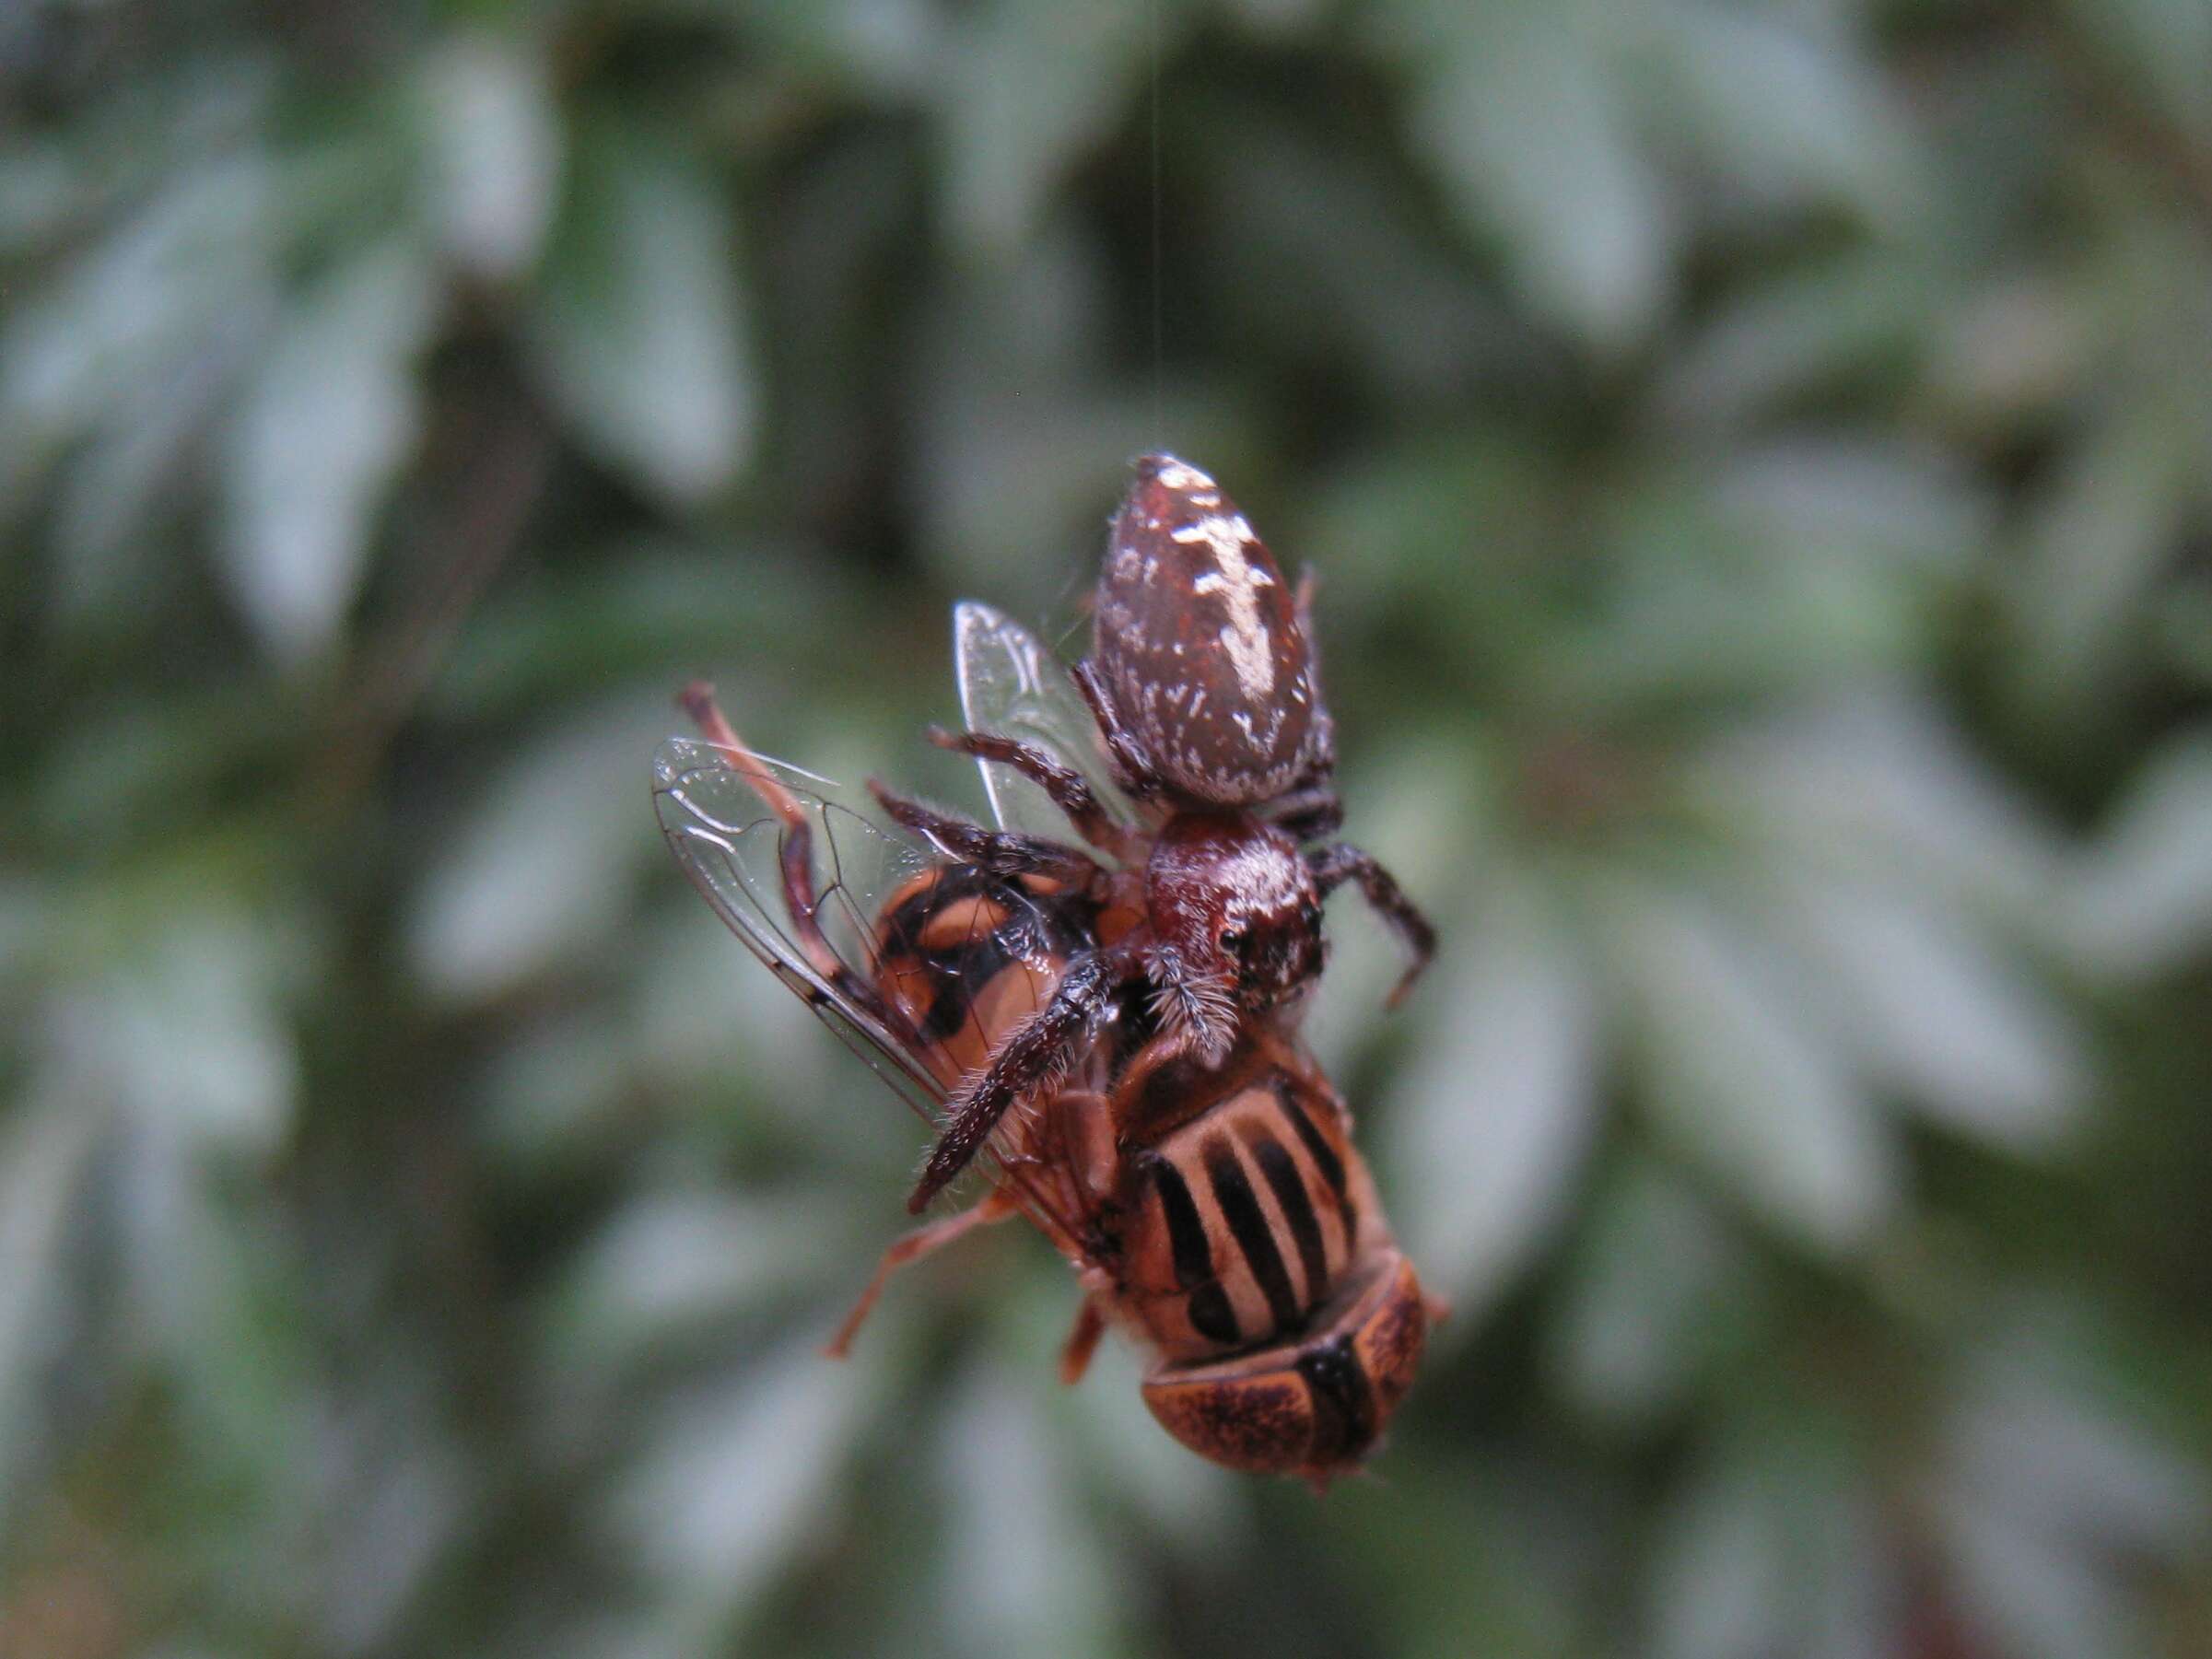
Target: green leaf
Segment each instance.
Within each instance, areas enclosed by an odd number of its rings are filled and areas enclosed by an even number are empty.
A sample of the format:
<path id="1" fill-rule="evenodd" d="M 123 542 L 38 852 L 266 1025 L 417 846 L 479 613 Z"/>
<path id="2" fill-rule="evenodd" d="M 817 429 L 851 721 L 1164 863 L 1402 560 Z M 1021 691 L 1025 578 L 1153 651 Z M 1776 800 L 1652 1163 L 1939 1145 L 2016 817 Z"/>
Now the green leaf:
<path id="1" fill-rule="evenodd" d="M 226 438 L 218 558 L 237 602 L 271 651 L 283 660 L 300 658 L 326 645 L 337 631 L 366 567 L 369 540 L 385 492 L 414 449 L 421 415 L 414 367 L 435 320 L 434 294 L 417 251 L 394 241 L 358 253 L 300 297 L 257 370 Z"/>
<path id="2" fill-rule="evenodd" d="M 135 384 L 132 377 L 170 358 L 188 335 L 254 291 L 253 278 L 263 275 L 275 194 L 270 168 L 242 158 L 185 171 L 80 258 L 66 266 L 53 287 L 29 300 L 18 295 L 0 353 L 0 407 L 32 432 L 70 432 Z"/>
<path id="3" fill-rule="evenodd" d="M 942 574 L 1012 614 L 1027 615 L 1059 594 L 1093 557 L 1098 521 L 1121 486 L 1124 458 L 1145 442 L 1144 415 L 1136 395 L 1105 395 L 1082 373 L 1097 341 L 1106 275 L 1096 250 L 1071 236 L 1047 230 L 1025 248 L 1020 260 L 989 262 L 929 310 L 925 348 L 931 365 L 916 489 L 930 561 Z"/>
<path id="4" fill-rule="evenodd" d="M 1473 1316 L 1505 1289 L 1570 1209 L 1584 1156 L 1595 1129 L 1601 1034 L 1596 993 L 1580 953 L 1542 895 L 1500 884 L 1469 912 L 1421 993 L 1434 1011 L 1427 1030 L 1378 1121 L 1387 1129 L 1379 1162 L 1396 1221 L 1427 1279 L 1472 1326 Z"/>
<path id="5" fill-rule="evenodd" d="M 194 166 L 167 179 L 145 204 L 112 226 L 89 250 L 64 263 L 53 285 L 30 297 L 14 293 L 0 341 L 0 505 L 82 433 L 145 398 L 148 381 L 192 373 L 209 346 L 223 346 L 250 323 L 258 330 L 275 300 L 271 255 L 278 217 L 275 169 L 249 155 Z"/>
<path id="6" fill-rule="evenodd" d="M 1031 1372 L 1018 1378 L 984 1361 L 971 1368 L 945 1420 L 939 1462 L 947 1490 L 944 1562 L 940 1582 L 946 1589 L 948 1627 L 987 1650 L 1010 1653 L 1110 1654 L 1123 1651 L 1111 1634 L 1114 1610 L 1119 1604 L 1107 1542 L 1085 1506 L 1071 1501 L 1063 1475 L 1063 1454 L 1038 1408 L 1037 1390 L 1054 1385 Z"/>
<path id="7" fill-rule="evenodd" d="M 1290 41 L 1302 32 L 1313 30 L 1329 9 L 1328 0 L 1226 0 L 1225 8 L 1256 36 Z"/>
<path id="8" fill-rule="evenodd" d="M 406 939 L 413 969 L 434 994 L 461 1001 L 489 997 L 559 965 L 581 965 L 577 953 L 609 936 L 626 905 L 625 874 L 661 851 L 647 789 L 647 761 L 668 719 L 648 706 L 625 703 L 556 729 L 502 769 L 430 869 L 410 908 Z"/>
<path id="9" fill-rule="evenodd" d="M 443 247 L 463 268 L 486 278 L 504 279 L 524 272 L 535 260 L 553 216 L 560 169 L 562 131 L 544 58 L 521 41 L 487 32 L 459 34 L 425 57 L 418 68 L 415 99 L 427 216 Z"/>
<path id="10" fill-rule="evenodd" d="M 200 1478 L 250 1482 L 253 1501 L 243 1525 L 294 1548 L 296 1529 L 314 1500 L 314 1465 L 304 1448 L 316 1443 L 315 1364 L 305 1308 L 287 1295 L 295 1265 L 278 1251 L 269 1217 L 254 1204 L 236 1202 L 168 1124 L 144 1114 L 129 1127 L 127 1186 L 134 1202 L 125 1227 L 133 1333 L 171 1388 L 191 1441 L 190 1466 Z M 309 1590 L 265 1552 L 254 1563 L 287 1597 L 304 1597 Z"/>
<path id="11" fill-rule="evenodd" d="M 1943 1495 L 1931 1505 L 1962 1613 L 1995 1650 L 2026 1659 L 2124 1659 L 2143 1652 L 2115 1586 L 2098 1571 L 2091 1560 L 2006 1512 L 2003 1506 L 1971 1491 Z"/>
<path id="12" fill-rule="evenodd" d="M 1600 350 L 1619 350 L 1647 333 L 1668 298 L 1673 256 L 1671 210 L 1636 141 L 1598 25 L 1571 7 L 1490 3 L 1449 9 L 1442 36 L 1422 41 L 1413 53 L 1419 88 L 1410 123 L 1412 141 L 1440 174 L 1456 205 L 1479 229 L 1498 237 L 1525 304 L 1540 316 L 1562 323 Z"/>
<path id="13" fill-rule="evenodd" d="M 1926 371 L 1929 387 L 1947 415 L 1970 430 L 2003 435 L 2046 419 L 2080 381 L 2101 342 L 2092 323 L 2098 309 L 2050 272 L 2027 272 L 1979 285 L 1950 301 Z"/>
<path id="14" fill-rule="evenodd" d="M 93 628 L 107 623 L 160 578 L 152 569 L 159 532 L 176 509 L 177 497 L 234 381 L 256 341 L 264 319 L 244 309 L 210 325 L 185 361 L 147 371 L 119 394 L 64 472 L 56 502 L 53 535 L 59 558 L 54 605 L 62 620 Z"/>
<path id="15" fill-rule="evenodd" d="M 927 88 L 942 49 L 943 14 L 926 0 L 755 0 L 742 11 L 747 28 L 765 37 L 784 64 L 848 83 L 882 102 L 903 101 Z"/>
<path id="16" fill-rule="evenodd" d="M 636 1464 L 610 1493 L 606 1520 L 655 1583 L 660 1600 L 691 1609 L 708 1627 L 748 1606 L 778 1568 L 810 1541 L 832 1505 L 847 1448 L 868 1397 L 864 1367 L 825 1361 L 811 1339 L 788 1344 L 649 1420 Z"/>
<path id="17" fill-rule="evenodd" d="M 1650 1422 L 1684 1401 L 1703 1368 L 1720 1351 L 1730 1317 L 1740 1318 L 1749 1303 L 1741 1252 L 1719 1221 L 1685 1184 L 1656 1164 L 1638 1159 L 1601 1186 L 1591 1200 L 1590 1232 L 1557 1308 L 1550 1355 L 1562 1391 L 1579 1408 L 1606 1422 Z"/>
<path id="18" fill-rule="evenodd" d="M 1849 208 L 1867 223 L 1892 230 L 1906 229 L 1930 201 L 1929 181 L 1909 124 L 1857 43 L 1835 32 L 1815 33 L 1785 9 L 1689 1 L 1659 9 L 1647 39 L 1640 85 L 1654 119 L 1691 136 L 1716 171 L 1757 200 L 1835 204 Z"/>
<path id="19" fill-rule="evenodd" d="M 720 183 L 687 155 L 681 142 L 602 118 L 578 131 L 570 189 L 543 270 L 529 329 L 548 394 L 601 458 L 672 507 L 693 507 L 728 486 L 752 452 L 757 418 L 755 380 L 735 224 Z"/>
<path id="20" fill-rule="evenodd" d="M 1051 193 L 1071 164 L 1107 132 L 1138 86 L 1154 39 L 1140 6 L 1037 4 L 1036 0 L 989 0 L 965 11 L 945 41 L 936 109 L 949 225 L 957 242 L 989 252 L 1005 253 L 1025 239 L 1043 216 Z M 1176 25 L 1182 8 L 1179 0 L 1156 0 L 1165 28 Z"/>
<path id="21" fill-rule="evenodd" d="M 1168 214 L 1193 240 L 1183 258 L 1203 286 L 1180 293 L 1171 268 L 1164 296 L 1165 318 L 1196 314 L 1221 319 L 1217 350 L 1245 359 L 1328 369 L 1355 380 L 1392 405 L 1461 417 L 1470 384 L 1519 384 L 1554 347 L 1531 334 L 1491 285 L 1469 283 L 1462 251 L 1436 223 L 1433 190 L 1384 154 L 1273 113 L 1255 114 L 1246 101 L 1222 98 L 1196 112 L 1204 145 L 1176 146 L 1191 159 L 1175 175 L 1199 204 Z M 1168 431 L 1227 477 L 1246 477 L 1248 468 L 1225 469 L 1237 453 L 1267 456 L 1269 448 L 1234 427 L 1235 450 L 1197 450 L 1190 417 L 1207 412 L 1203 403 L 1195 411 L 1167 407 Z M 1229 365 L 1206 355 L 1211 373 L 1193 389 L 1231 412 Z M 1188 357 L 1169 352 L 1169 387 L 1190 386 Z"/>
<path id="22" fill-rule="evenodd" d="M 298 1065 L 287 1007 L 309 982 L 312 961 L 286 918 L 221 914 L 177 917 L 97 984 L 83 1016 L 98 1021 L 105 1034 L 99 1046 L 106 1080 L 135 1110 L 162 1121 L 163 1131 L 194 1152 L 252 1162 L 271 1156 L 287 1137 L 297 1095 Z"/>
<path id="23" fill-rule="evenodd" d="M 546 1353 L 557 1372 L 605 1375 L 675 1337 L 719 1325 L 796 1286 L 817 1283 L 848 1254 L 855 1264 L 865 1259 L 866 1244 L 844 1236 L 822 1194 L 722 1196 L 696 1190 L 643 1194 L 627 1204 L 581 1250 L 551 1310 Z"/>
<path id="24" fill-rule="evenodd" d="M 2077 25 L 2066 45 L 2092 53 L 2124 83 L 2124 95 L 2147 101 L 2183 129 L 2177 143 L 2212 144 L 2212 11 L 2195 0 L 2066 0 L 2059 9 Z"/>
<path id="25" fill-rule="evenodd" d="M 802 1002 L 758 976 L 757 965 L 678 874 L 674 863 L 656 851 L 643 854 L 660 874 L 671 903 L 666 921 L 645 937 L 646 958 L 635 981 L 634 1004 L 617 1016 L 632 1053 L 617 1063 L 631 1084 L 641 1079 L 677 1100 L 712 1102 L 734 1092 L 757 1124 L 770 1124 L 813 1145 L 824 1160 L 867 1162 L 869 1151 L 879 1149 L 887 1162 L 881 1177 L 895 1182 L 906 1171 L 889 1161 L 901 1159 L 903 1119 L 887 1092 L 881 1101 L 883 1138 L 860 1135 L 807 1104 L 826 1092 L 863 1085 L 855 1062 Z M 624 1097 L 619 1088 L 598 1101 L 600 1112 L 619 1116 Z"/>
<path id="26" fill-rule="evenodd" d="M 1784 557 L 1855 577 L 1880 597 L 1901 604 L 1918 597 L 1919 587 L 1901 577 L 1963 577 L 1992 528 L 1995 510 L 1985 485 L 1953 457 L 1931 446 L 1838 438 L 1790 438 L 1748 449 L 1712 480 L 1719 509 L 1747 538 Z"/>
<path id="27" fill-rule="evenodd" d="M 1870 882 L 1840 883 L 1814 878 L 1800 882 L 1785 900 L 1784 912 L 1832 984 L 1835 1008 L 1870 1075 L 1896 1084 L 1929 1118 L 2019 1152 L 2047 1151 L 2073 1127 L 2089 1092 L 2089 1067 L 2082 1036 L 2066 1012 L 2009 966 L 1998 948 L 1934 894 Z"/>
<path id="28" fill-rule="evenodd" d="M 1738 1466 L 1704 1471 L 1668 1514 L 1653 1563 L 1652 1650 L 1658 1659 L 1757 1659 L 1758 1655 L 1790 1651 L 1794 1573 L 1779 1492 L 1754 1469 Z"/>
<path id="29" fill-rule="evenodd" d="M 2179 966 L 2212 947 L 2212 730 L 2188 730 L 2151 753 L 2083 856 L 2068 884 L 2068 936 L 2103 970 L 2136 979 Z"/>
<path id="30" fill-rule="evenodd" d="M 1141 1389 L 1149 1361 L 1129 1344 L 1110 1336 L 1102 1344 L 1081 1387 L 1070 1393 L 1053 1428 L 1071 1438 L 1070 1455 L 1087 1482 L 1138 1519 L 1144 1527 L 1195 1552 L 1211 1547 L 1235 1525 L 1241 1509 L 1235 1477 L 1199 1459 L 1164 1432 L 1144 1404 Z"/>
<path id="31" fill-rule="evenodd" d="M 2098 1557 L 2116 1547 L 2154 1556 L 2185 1549 L 2203 1536 L 2208 1515 L 2206 1481 L 2169 1440 L 2123 1415 L 2117 1401 L 2100 1397 L 2093 1383 L 2105 1356 L 2067 1347 L 2080 1337 L 2034 1329 L 2000 1332 L 1967 1362 L 1945 1427 L 1945 1474 L 2012 1523 Z"/>
<path id="32" fill-rule="evenodd" d="M 1609 899 L 1610 935 L 1646 1066 L 1643 1094 L 1660 1129 L 1783 1230 L 1824 1251 L 1841 1252 L 1859 1245 L 1892 1209 L 1901 1182 L 1894 1135 L 1863 1091 L 1837 1044 L 1776 957 L 1707 905 L 1688 895 L 1622 887 Z"/>
<path id="33" fill-rule="evenodd" d="M 1726 737 L 1690 769 L 1689 792 L 1705 818 L 1754 843 L 1771 844 L 1776 857 L 1794 868 L 1884 874 L 1909 869 L 1928 889 L 1987 910 L 2030 935 L 2051 926 L 2051 895 L 2064 877 L 2064 847 L 2055 831 L 1996 770 L 1969 746 L 1944 709 L 1917 695 L 1893 690 L 1842 698 L 1750 723 Z"/>
<path id="34" fill-rule="evenodd" d="M 1795 1421 L 1756 1408 L 1739 1414 L 1722 1444 L 1702 1459 L 1664 1518 L 1652 1564 L 1649 1652 L 1657 1659 L 1756 1659 L 1786 1653 L 1812 1659 L 1878 1659 L 1903 1650 L 1900 1591 L 1880 1514 L 1851 1463 L 1848 1449 L 1817 1417 Z"/>
<path id="35" fill-rule="evenodd" d="M 43 1474 L 61 1450 L 58 1434 L 66 1419 L 55 1388 L 57 1363 L 68 1344 L 87 1335 L 77 1325 L 85 1311 L 71 1294 L 83 1267 L 87 1188 L 111 1115 L 82 1096 L 58 1095 L 20 1108 L 0 1126 L 0 1536 L 21 1537 L 32 1506 L 26 1489 L 29 1480 Z"/>
<path id="36" fill-rule="evenodd" d="M 1726 298 L 1662 367 L 1654 399 L 1656 418 L 1666 426 L 1723 431 L 1773 415 L 1779 408 L 1861 385 L 1886 369 L 1898 380 L 1912 363 L 1931 310 L 1944 300 L 1946 288 L 1906 254 L 1855 249 L 1793 268 L 1762 267 Z"/>
<path id="37" fill-rule="evenodd" d="M 2031 504 L 2024 532 L 2026 567 L 2007 590 L 2017 637 L 2006 659 L 2020 709 L 2047 731 L 2078 730 L 2106 716 L 2115 694 L 2125 686 L 2153 581 L 2173 560 L 2191 516 L 2204 462 L 2192 426 L 2161 400 L 2143 397 L 2116 407 L 2069 447 Z"/>

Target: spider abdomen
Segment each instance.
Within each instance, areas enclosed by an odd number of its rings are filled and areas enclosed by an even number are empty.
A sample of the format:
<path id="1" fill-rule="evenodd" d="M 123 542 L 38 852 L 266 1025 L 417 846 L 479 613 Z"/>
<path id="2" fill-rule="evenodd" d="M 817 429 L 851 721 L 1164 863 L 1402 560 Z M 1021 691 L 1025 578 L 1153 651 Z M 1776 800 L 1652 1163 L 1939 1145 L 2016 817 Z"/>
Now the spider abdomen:
<path id="1" fill-rule="evenodd" d="M 1094 681 L 1136 748 L 1147 781 L 1196 806 L 1249 806 L 1275 799 L 1311 768 L 1316 741 L 1325 733 L 1312 658 L 1294 596 L 1270 552 L 1235 505 L 1205 473 L 1172 457 L 1155 454 L 1137 462 L 1135 485 L 1117 516 L 1097 591 L 1091 661 Z"/>

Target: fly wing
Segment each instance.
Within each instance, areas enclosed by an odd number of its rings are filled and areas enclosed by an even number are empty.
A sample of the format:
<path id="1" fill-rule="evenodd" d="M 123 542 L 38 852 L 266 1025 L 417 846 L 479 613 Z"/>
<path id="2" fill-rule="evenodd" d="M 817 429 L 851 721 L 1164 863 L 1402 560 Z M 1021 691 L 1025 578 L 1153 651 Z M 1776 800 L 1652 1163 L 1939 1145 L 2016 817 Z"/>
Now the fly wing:
<path id="1" fill-rule="evenodd" d="M 968 730 L 1012 737 L 1036 747 L 1084 777 L 1106 809 L 1122 824 L 1135 825 L 1138 816 L 1125 795 L 1113 782 L 1094 718 L 1058 658 L 1026 628 L 993 607 L 966 600 L 954 607 L 954 625 L 957 683 Z M 1003 828 L 1058 840 L 1069 840 L 1069 824 L 1041 789 L 1001 763 L 978 761 L 994 816 Z"/>
<path id="2" fill-rule="evenodd" d="M 932 1126 L 946 1092 L 911 1051 L 916 1038 L 873 992 L 877 957 L 873 924 L 888 895 L 940 859 L 919 842 L 838 799 L 838 787 L 792 767 L 732 753 L 705 742 L 671 737 L 654 755 L 654 799 L 661 827 L 684 873 L 742 941 Z M 806 938 L 787 902 L 785 859 L 795 856 L 812 875 L 819 937 Z M 789 824 L 763 800 L 762 785 L 796 812 Z"/>

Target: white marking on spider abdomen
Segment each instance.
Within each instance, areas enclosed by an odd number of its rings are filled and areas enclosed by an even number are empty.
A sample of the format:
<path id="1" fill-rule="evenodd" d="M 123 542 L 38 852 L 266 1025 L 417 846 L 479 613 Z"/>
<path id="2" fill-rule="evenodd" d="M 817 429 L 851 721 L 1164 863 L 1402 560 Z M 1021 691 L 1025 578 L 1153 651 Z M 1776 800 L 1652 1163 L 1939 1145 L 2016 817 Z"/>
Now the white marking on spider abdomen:
<path id="1" fill-rule="evenodd" d="M 1219 501 L 1218 488 L 1211 478 L 1188 463 L 1169 457 L 1160 466 L 1154 475 L 1163 485 L 1184 496 L 1197 505 L 1212 505 Z"/>
<path id="2" fill-rule="evenodd" d="M 1248 559 L 1246 548 L 1258 545 L 1247 521 L 1240 515 L 1210 515 L 1172 532 L 1174 540 L 1186 544 L 1204 543 L 1213 557 L 1213 568 L 1198 575 L 1193 583 L 1194 594 L 1223 593 L 1229 618 L 1219 633 L 1219 641 L 1230 658 L 1246 696 L 1257 700 L 1272 695 L 1275 675 L 1270 638 L 1260 611 L 1259 590 L 1276 585 L 1271 570 Z"/>

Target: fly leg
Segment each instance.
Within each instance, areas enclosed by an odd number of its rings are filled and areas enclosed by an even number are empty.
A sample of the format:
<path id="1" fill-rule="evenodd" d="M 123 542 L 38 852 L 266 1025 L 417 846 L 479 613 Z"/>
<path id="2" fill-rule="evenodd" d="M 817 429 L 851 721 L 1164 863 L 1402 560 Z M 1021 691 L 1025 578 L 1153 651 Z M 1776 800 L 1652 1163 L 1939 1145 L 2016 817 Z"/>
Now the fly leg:
<path id="1" fill-rule="evenodd" d="M 1018 1202 L 1004 1190 L 996 1190 L 969 1209 L 909 1232 L 893 1243 L 884 1253 L 871 1279 L 823 1351 L 826 1357 L 842 1360 L 847 1356 L 858 1331 L 879 1299 L 890 1276 L 900 1268 L 926 1257 L 978 1227 L 992 1224 L 1020 1213 Z"/>
<path id="2" fill-rule="evenodd" d="M 1308 865 L 1324 897 L 1347 881 L 1356 882 L 1368 903 L 1399 936 L 1412 960 L 1387 999 L 1387 1006 L 1396 1007 L 1434 954 L 1435 930 L 1385 869 L 1368 854 L 1345 843 L 1335 843 L 1306 854 Z"/>
<path id="3" fill-rule="evenodd" d="M 1092 1090 L 1069 1088 L 1059 1091 L 1047 1104 L 1044 1127 L 1049 1138 L 1054 1160 L 1074 1212 L 1091 1218 L 1110 1202 L 1122 1159 L 1110 1097 Z M 1100 1249 L 1087 1243 L 1083 1254 L 1086 1259 L 1096 1259 Z"/>
<path id="4" fill-rule="evenodd" d="M 1079 1383 L 1086 1372 L 1106 1326 L 1106 1320 L 1094 1298 L 1086 1295 L 1079 1309 L 1074 1324 L 1063 1346 L 1059 1373 L 1061 1383 L 1071 1386 Z"/>
<path id="5" fill-rule="evenodd" d="M 822 930 L 818 919 L 819 901 L 813 863 L 813 822 L 799 800 L 738 737 L 715 702 L 711 684 L 696 680 L 681 692 L 677 700 L 710 744 L 722 751 L 731 769 L 743 777 L 781 825 L 777 849 L 785 904 L 797 943 L 815 973 L 839 994 L 896 1032 L 906 1032 L 907 1022 L 878 997 L 874 989 L 848 967 Z"/>

